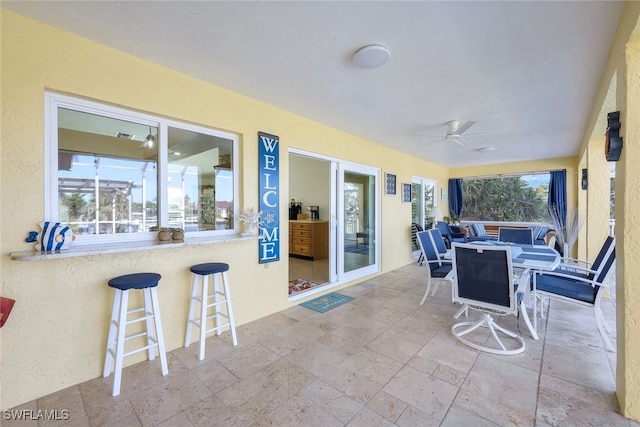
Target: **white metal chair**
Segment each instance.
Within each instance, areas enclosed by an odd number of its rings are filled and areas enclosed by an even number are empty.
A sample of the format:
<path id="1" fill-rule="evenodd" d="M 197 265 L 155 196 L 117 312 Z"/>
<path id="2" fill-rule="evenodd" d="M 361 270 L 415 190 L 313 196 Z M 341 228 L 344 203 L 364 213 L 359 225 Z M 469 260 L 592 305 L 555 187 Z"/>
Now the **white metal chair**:
<path id="1" fill-rule="evenodd" d="M 435 282 L 436 286 L 433 290 L 432 295 L 434 295 L 438 287 L 443 280 L 451 283 L 451 272 L 452 270 L 451 261 L 444 260 L 439 256 L 432 239 L 430 235 L 430 230 L 415 233 L 422 253 L 426 262 L 425 263 L 430 272 L 427 275 L 427 287 L 424 295 L 419 305 L 423 305 L 431 289 L 432 282 Z"/>
<path id="2" fill-rule="evenodd" d="M 603 291 L 608 286 L 606 282 L 613 269 L 615 262 L 615 238 L 608 236 L 593 264 L 584 261 L 574 260 L 564 263 L 553 271 L 534 271 L 532 287 L 534 295 L 534 330 L 537 326 L 537 305 L 539 297 L 554 298 L 586 306 L 593 307 L 595 319 L 598 328 L 606 347 L 610 352 L 615 350 L 608 336 L 611 331 L 604 320 L 600 306 Z M 544 315 L 543 301 L 541 301 L 540 316 Z"/>
<path id="3" fill-rule="evenodd" d="M 451 329 L 452 333 L 456 339 L 465 344 L 478 350 L 500 355 L 515 355 L 523 352 L 526 346 L 523 337 L 497 324 L 491 316 L 493 314 L 518 316 L 518 294 L 513 283 L 513 272 L 510 247 L 453 243 L 452 247 L 453 253 L 453 300 L 468 307 L 482 312 L 482 318 L 477 321 L 467 321 L 454 324 Z M 475 342 L 470 339 L 470 334 L 481 327 L 488 328 L 497 346 L 490 346 L 491 338 L 482 343 L 477 342 L 487 338 L 481 336 L 476 338 Z M 505 339 L 510 342 L 505 345 Z"/>

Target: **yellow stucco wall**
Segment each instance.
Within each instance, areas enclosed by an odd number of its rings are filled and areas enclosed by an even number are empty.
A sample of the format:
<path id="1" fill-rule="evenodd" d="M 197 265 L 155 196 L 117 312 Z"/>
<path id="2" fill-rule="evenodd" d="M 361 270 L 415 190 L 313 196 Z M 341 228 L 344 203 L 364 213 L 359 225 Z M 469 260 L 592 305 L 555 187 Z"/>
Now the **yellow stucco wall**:
<path id="1" fill-rule="evenodd" d="M 288 271 L 286 238 L 281 247 L 282 261 L 265 266 L 258 264 L 258 249 L 255 240 L 139 252 L 42 261 L 11 261 L 9 253 L 29 249 L 23 238 L 43 219 L 44 163 L 44 91 L 50 90 L 87 98 L 238 133 L 241 139 L 241 205 L 257 206 L 257 131 L 264 131 L 281 136 L 281 218 L 287 218 L 288 172 L 287 149 L 293 147 L 378 167 L 384 172 L 397 173 L 398 182 L 410 182 L 412 175 L 431 177 L 446 185 L 448 169 L 383 147 L 276 108 L 105 47 L 0 8 L 2 49 L 1 102 L 2 108 L 0 177 L 2 273 L 2 296 L 18 300 L 9 320 L 1 331 L 2 344 L 0 408 L 5 409 L 101 375 L 112 294 L 105 281 L 116 275 L 141 271 L 155 271 L 162 275 L 159 292 L 167 350 L 182 346 L 188 299 L 188 266 L 195 263 L 216 260 L 228 263 L 237 324 L 243 324 L 286 308 L 290 305 L 287 294 Z M 410 204 L 402 204 L 399 197 L 388 197 L 379 192 L 382 202 L 382 272 L 394 269 L 412 262 L 409 229 L 411 218 Z M 126 364 L 137 361 L 133 356 Z"/>
<path id="2" fill-rule="evenodd" d="M 626 58 L 625 99 L 621 101 L 624 144 L 623 152 L 616 171 L 616 253 L 617 265 L 616 274 L 618 343 L 617 348 L 617 392 L 623 414 L 629 418 L 640 420 L 640 279 L 636 267 L 640 258 L 640 241 L 637 236 L 640 225 L 640 133 L 640 88 L 640 39 L 634 39 L 627 45 Z"/>

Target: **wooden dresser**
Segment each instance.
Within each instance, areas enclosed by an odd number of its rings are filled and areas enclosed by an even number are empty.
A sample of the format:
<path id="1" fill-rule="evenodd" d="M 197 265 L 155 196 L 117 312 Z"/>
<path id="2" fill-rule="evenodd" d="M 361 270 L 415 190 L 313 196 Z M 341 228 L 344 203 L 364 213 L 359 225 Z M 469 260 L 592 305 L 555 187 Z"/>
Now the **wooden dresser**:
<path id="1" fill-rule="evenodd" d="M 289 223 L 289 255 L 313 260 L 324 259 L 328 257 L 329 244 L 328 221 L 296 220 L 291 220 Z"/>

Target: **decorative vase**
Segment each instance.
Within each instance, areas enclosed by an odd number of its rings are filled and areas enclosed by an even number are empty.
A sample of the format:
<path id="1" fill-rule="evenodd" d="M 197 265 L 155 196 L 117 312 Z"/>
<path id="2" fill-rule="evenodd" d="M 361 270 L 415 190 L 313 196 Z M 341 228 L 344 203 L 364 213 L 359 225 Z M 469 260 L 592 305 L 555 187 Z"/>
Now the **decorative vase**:
<path id="1" fill-rule="evenodd" d="M 167 241 L 171 240 L 172 236 L 172 233 L 168 230 L 160 230 L 158 233 L 158 240 L 163 241 Z"/>
<path id="2" fill-rule="evenodd" d="M 174 230 L 172 234 L 172 239 L 175 240 L 180 241 L 184 240 L 184 230 L 180 229 L 176 229 L 178 230 Z"/>

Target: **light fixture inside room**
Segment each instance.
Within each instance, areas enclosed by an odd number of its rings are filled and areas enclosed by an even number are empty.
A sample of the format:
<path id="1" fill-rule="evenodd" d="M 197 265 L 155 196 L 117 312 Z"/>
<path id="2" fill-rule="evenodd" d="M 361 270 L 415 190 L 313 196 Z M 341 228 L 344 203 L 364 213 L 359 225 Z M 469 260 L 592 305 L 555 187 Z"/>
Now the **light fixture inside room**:
<path id="1" fill-rule="evenodd" d="M 428 216 L 434 219 L 432 224 L 432 228 L 436 228 L 436 224 L 438 220 L 438 218 L 442 217 L 443 215 L 437 206 L 433 206 L 429 212 Z"/>
<path id="2" fill-rule="evenodd" d="M 354 55 L 352 59 L 353 60 L 353 64 L 360 68 L 369 69 L 379 67 L 387 63 L 390 57 L 390 52 L 386 47 L 379 45 L 368 45 L 358 50 Z"/>
<path id="3" fill-rule="evenodd" d="M 149 133 L 143 142 L 140 148 L 146 149 L 150 149 L 154 147 L 155 142 L 155 138 L 152 133 L 152 127 L 149 127 Z"/>

